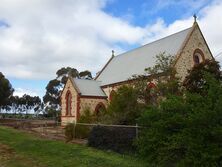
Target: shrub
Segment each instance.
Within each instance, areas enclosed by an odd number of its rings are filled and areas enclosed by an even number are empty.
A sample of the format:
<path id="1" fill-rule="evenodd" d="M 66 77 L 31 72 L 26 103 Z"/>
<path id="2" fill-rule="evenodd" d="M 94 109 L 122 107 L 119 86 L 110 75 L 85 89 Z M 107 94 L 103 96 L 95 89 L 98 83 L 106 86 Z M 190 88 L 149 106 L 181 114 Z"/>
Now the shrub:
<path id="1" fill-rule="evenodd" d="M 83 123 L 93 123 L 95 120 L 95 116 L 91 111 L 89 108 L 85 108 L 82 113 L 80 119 L 79 118 L 78 122 Z"/>
<path id="2" fill-rule="evenodd" d="M 206 81 L 204 76 L 206 72 L 212 75 L 216 80 L 221 81 L 222 81 L 222 74 L 220 70 L 220 67 L 219 62 L 218 62 L 214 60 L 205 60 L 205 61 L 193 67 L 193 69 L 189 71 L 189 74 L 185 79 L 183 84 L 186 89 L 187 90 L 192 93 L 197 93 L 204 94 L 204 88 L 206 85 Z"/>
<path id="3" fill-rule="evenodd" d="M 91 127 L 86 125 L 79 125 L 77 124 L 75 128 L 75 138 L 83 139 L 87 139 L 89 136 L 91 129 Z"/>
<path id="4" fill-rule="evenodd" d="M 205 95 L 187 93 L 184 97 L 174 96 L 170 96 L 164 101 L 160 103 L 160 106 L 152 107 L 142 114 L 139 120 L 140 125 L 148 127 L 143 130 L 141 135 L 137 141 L 137 147 L 140 154 L 142 156 L 155 166 L 222 166 L 222 120 L 222 84 L 210 76 L 205 76 L 207 88 Z"/>
<path id="5" fill-rule="evenodd" d="M 107 108 L 107 109 L 106 113 L 102 116 L 101 122 L 107 123 L 110 124 L 116 124 L 129 125 L 136 124 L 136 120 L 139 116 L 141 112 L 143 104 L 141 104 L 138 102 L 138 98 L 136 90 L 133 87 L 129 86 L 121 86 L 113 96 L 111 101 Z"/>
<path id="6" fill-rule="evenodd" d="M 67 142 L 73 140 L 75 136 L 75 130 L 74 132 L 75 128 L 75 124 L 74 123 L 70 123 L 66 125 L 65 128 L 65 132 L 66 140 Z"/>
<path id="7" fill-rule="evenodd" d="M 133 142 L 136 136 L 136 132 L 135 128 L 131 128 L 113 127 L 109 127 L 95 126 L 97 127 L 93 127 L 93 128 L 88 139 L 88 145 L 99 149 L 108 150 L 112 150 L 121 153 L 130 152 L 134 152 L 135 150 L 134 145 L 133 147 Z"/>

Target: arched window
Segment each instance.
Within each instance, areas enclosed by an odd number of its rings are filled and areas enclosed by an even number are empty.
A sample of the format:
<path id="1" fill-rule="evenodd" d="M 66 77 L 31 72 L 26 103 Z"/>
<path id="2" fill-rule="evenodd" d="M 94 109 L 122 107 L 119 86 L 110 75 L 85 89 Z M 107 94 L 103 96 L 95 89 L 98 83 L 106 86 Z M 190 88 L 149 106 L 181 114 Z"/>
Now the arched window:
<path id="1" fill-rule="evenodd" d="M 147 88 L 152 89 L 150 88 L 155 88 L 157 86 L 152 82 L 150 82 L 147 84 Z"/>
<path id="2" fill-rule="evenodd" d="M 200 63 L 200 60 L 198 55 L 194 55 L 194 63 L 195 65 Z"/>
<path id="3" fill-rule="evenodd" d="M 97 104 L 95 110 L 95 114 L 98 115 L 103 111 L 105 110 L 105 105 L 101 102 Z"/>
<path id="4" fill-rule="evenodd" d="M 197 49 L 196 49 L 193 54 L 193 57 L 194 65 L 196 65 L 204 61 L 205 60 L 204 55 L 202 51 L 203 50 Z"/>
<path id="5" fill-rule="evenodd" d="M 72 107 L 71 105 L 72 97 L 71 92 L 68 90 L 66 94 L 66 116 L 70 116 L 71 115 L 71 111 Z"/>
<path id="6" fill-rule="evenodd" d="M 113 98 L 116 93 L 113 89 L 110 93 L 109 98 L 109 99 L 111 102 Z"/>

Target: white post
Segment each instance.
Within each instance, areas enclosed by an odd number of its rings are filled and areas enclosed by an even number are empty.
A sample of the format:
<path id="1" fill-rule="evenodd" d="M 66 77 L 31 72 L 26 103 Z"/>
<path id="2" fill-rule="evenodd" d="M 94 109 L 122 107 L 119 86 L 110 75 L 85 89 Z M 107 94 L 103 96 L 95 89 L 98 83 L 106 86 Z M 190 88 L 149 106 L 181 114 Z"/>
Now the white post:
<path id="1" fill-rule="evenodd" d="M 136 122 L 136 139 L 138 139 L 138 124 Z"/>

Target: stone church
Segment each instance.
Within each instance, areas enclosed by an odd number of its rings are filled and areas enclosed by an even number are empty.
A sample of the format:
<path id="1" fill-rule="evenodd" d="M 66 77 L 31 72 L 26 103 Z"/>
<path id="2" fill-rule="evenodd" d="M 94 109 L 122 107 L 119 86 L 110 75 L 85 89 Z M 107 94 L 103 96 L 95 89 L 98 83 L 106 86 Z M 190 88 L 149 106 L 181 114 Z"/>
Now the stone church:
<path id="1" fill-rule="evenodd" d="M 84 110 L 88 108 L 91 111 L 97 113 L 102 108 L 106 106 L 108 102 L 112 99 L 112 95 L 118 88 L 120 86 L 128 83 L 133 75 L 140 75 L 144 74 L 144 68 L 155 66 L 155 56 L 164 52 L 167 54 L 174 55 L 176 59 L 174 66 L 178 76 L 183 80 L 186 76 L 188 70 L 192 69 L 193 66 L 208 59 L 214 59 L 205 39 L 196 21 L 195 21 L 192 27 L 168 36 L 145 45 L 122 54 L 115 56 L 112 53 L 112 56 L 97 75 L 94 80 L 75 79 L 69 78 L 63 89 L 61 97 L 61 104 L 62 108 L 61 115 L 62 126 L 70 122 L 77 122 Z"/>

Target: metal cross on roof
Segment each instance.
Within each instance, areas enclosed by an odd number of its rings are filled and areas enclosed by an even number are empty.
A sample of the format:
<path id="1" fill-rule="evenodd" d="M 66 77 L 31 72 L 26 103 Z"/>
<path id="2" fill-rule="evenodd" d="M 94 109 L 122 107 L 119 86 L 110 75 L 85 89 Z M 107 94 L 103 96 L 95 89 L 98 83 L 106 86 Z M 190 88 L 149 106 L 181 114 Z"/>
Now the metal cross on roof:
<path id="1" fill-rule="evenodd" d="M 196 22 L 197 18 L 196 14 L 193 15 L 194 18 L 194 22 Z"/>

